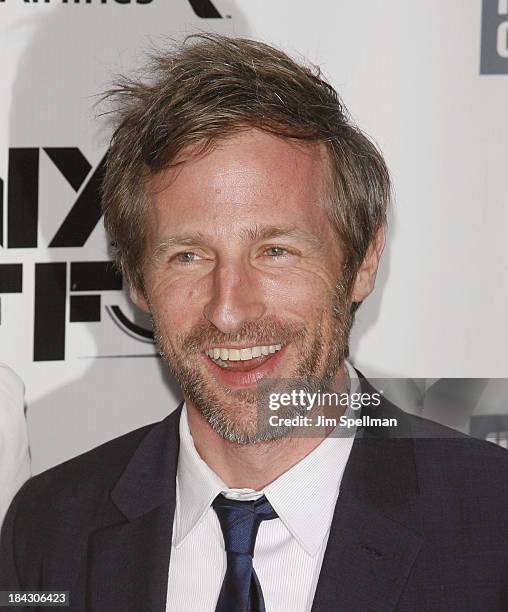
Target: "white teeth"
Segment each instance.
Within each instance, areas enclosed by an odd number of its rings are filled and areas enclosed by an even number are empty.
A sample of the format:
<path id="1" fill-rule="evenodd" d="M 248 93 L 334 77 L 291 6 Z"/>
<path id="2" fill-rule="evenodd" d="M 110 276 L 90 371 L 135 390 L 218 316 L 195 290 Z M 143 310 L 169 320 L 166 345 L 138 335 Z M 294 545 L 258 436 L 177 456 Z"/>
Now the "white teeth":
<path id="1" fill-rule="evenodd" d="M 238 349 L 228 349 L 229 354 L 228 355 L 228 360 L 232 361 L 236 361 L 240 360 L 240 350 Z"/>
<path id="2" fill-rule="evenodd" d="M 251 348 L 247 348 L 243 349 L 240 349 L 240 359 L 243 360 L 247 360 L 252 359 L 252 352 Z"/>
<path id="3" fill-rule="evenodd" d="M 233 348 L 212 348 L 207 350 L 206 353 L 209 357 L 215 360 L 230 361 L 249 360 L 253 358 L 259 357 L 262 355 L 267 356 L 265 355 L 273 354 L 282 349 L 281 343 L 276 345 L 264 346 L 258 346 L 239 349 Z"/>

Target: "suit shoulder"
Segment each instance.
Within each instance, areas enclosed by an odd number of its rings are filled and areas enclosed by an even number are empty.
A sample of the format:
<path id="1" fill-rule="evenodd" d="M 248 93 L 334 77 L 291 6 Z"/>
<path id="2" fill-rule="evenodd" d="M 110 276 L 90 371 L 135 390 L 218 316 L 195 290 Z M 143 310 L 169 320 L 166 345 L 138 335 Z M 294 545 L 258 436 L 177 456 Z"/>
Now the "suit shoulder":
<path id="1" fill-rule="evenodd" d="M 471 458 L 471 460 L 483 457 L 503 462 L 508 462 L 508 450 L 499 445 L 477 438 L 472 437 L 464 433 L 430 420 L 414 415 L 404 413 L 410 424 L 413 439 L 432 440 L 436 440 L 446 445 L 446 441 L 453 440 L 456 448 L 464 449 Z"/>
<path id="2" fill-rule="evenodd" d="M 411 417 L 411 425 L 414 437 L 417 468 L 423 482 L 438 484 L 443 491 L 448 490 L 482 493 L 485 498 L 490 497 L 495 505 L 497 501 L 508 504 L 508 450 L 496 444 L 475 438 L 436 423 L 417 417 Z"/>
<path id="3" fill-rule="evenodd" d="M 88 534 L 107 522 L 113 523 L 125 520 L 124 516 L 111 500 L 111 492 L 121 477 L 140 445 L 153 434 L 164 436 L 165 432 L 178 426 L 179 411 L 177 410 L 160 422 L 145 426 L 110 441 L 44 472 L 28 480 L 15 497 L 8 512 L 3 530 L 0 552 L 8 559 L 14 557 L 10 564 L 19 568 L 20 575 L 30 583 L 36 585 L 42 566 L 64 559 L 69 559 L 69 567 L 64 570 L 74 576 L 75 567 L 70 561 L 85 553 Z M 0 560 L 0 575 L 2 571 L 2 564 Z"/>
<path id="4" fill-rule="evenodd" d="M 59 488 L 76 483 L 82 483 L 89 478 L 104 480 L 111 476 L 128 461 L 143 438 L 157 423 L 152 423 L 122 435 L 68 460 L 37 475 L 31 479 L 31 488 L 43 488 L 54 486 Z"/>
<path id="5" fill-rule="evenodd" d="M 101 492 L 108 492 L 120 477 L 139 445 L 149 432 L 157 427 L 163 427 L 168 423 L 176 418 L 175 412 L 162 421 L 153 423 L 142 427 L 107 442 L 93 449 L 64 462 L 33 477 L 26 483 L 20 492 L 23 496 L 23 508 L 28 514 L 36 506 L 47 503 L 53 508 L 59 507 L 63 508 L 70 504 L 77 508 L 79 503 L 85 505 L 97 497 L 101 496 Z"/>

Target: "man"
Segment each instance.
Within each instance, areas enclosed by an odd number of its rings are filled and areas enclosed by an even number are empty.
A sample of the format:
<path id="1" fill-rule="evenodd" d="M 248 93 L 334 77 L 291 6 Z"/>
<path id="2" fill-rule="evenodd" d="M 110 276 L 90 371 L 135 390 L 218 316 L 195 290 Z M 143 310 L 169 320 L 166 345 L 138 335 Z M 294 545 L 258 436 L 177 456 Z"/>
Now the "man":
<path id="1" fill-rule="evenodd" d="M 208 35 L 192 38 L 173 53 L 154 58 L 148 81 L 123 80 L 108 94 L 116 103 L 116 122 L 103 189 L 105 221 L 134 301 L 152 315 L 158 348 L 182 387 L 185 402 L 162 422 L 139 429 L 32 479 L 13 501 L 3 533 L 0 567 L 2 589 L 68 590 L 72 610 L 235 611 L 499 610 L 508 608 L 508 546 L 506 508 L 508 497 L 508 453 L 403 413 L 387 401 L 361 408 L 366 421 L 353 436 L 338 435 L 338 426 L 298 427 L 291 422 L 307 413 L 293 401 L 283 409 L 281 426 L 264 417 L 266 393 L 303 390 L 360 390 L 373 399 L 377 394 L 347 362 L 349 333 L 356 309 L 373 289 L 382 247 L 390 187 L 385 163 L 374 145 L 350 122 L 335 91 L 313 70 L 299 65 L 274 48 L 253 41 Z M 312 415 L 329 415 L 320 399 Z M 381 426 L 369 426 L 369 415 L 381 416 Z"/>
<path id="2" fill-rule="evenodd" d="M 21 486 L 30 476 L 30 464 L 27 429 L 24 413 L 24 386 L 22 381 L 13 370 L 4 364 L 0 363 L 0 496 L 0 527 L 11 501 L 15 494 Z"/>

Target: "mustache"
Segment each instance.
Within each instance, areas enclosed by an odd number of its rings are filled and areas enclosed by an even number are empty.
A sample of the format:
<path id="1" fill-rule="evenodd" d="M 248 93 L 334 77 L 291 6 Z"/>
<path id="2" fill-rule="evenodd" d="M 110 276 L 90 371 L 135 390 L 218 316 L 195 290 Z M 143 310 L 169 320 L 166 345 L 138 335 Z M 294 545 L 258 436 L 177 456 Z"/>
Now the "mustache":
<path id="1" fill-rule="evenodd" d="M 194 326 L 188 334 L 177 336 L 178 342 L 190 352 L 200 352 L 214 345 L 233 344 L 249 344 L 255 346 L 263 346 L 276 343 L 285 344 L 294 341 L 302 340 L 306 335 L 306 329 L 304 324 L 292 322 L 283 322 L 275 317 L 271 316 L 258 321 L 247 322 L 237 331 L 233 333 L 222 333 L 212 323 L 204 322 Z"/>

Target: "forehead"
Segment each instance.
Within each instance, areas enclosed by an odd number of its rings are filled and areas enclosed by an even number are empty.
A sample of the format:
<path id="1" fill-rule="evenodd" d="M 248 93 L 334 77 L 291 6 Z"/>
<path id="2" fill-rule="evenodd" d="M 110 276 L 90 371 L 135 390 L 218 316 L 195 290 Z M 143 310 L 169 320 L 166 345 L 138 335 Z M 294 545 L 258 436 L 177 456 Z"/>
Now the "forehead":
<path id="1" fill-rule="evenodd" d="M 331 229 L 323 204 L 327 175 L 327 153 L 323 144 L 291 141 L 252 128 L 220 142 L 204 155 L 187 157 L 183 162 L 158 174 L 150 183 L 150 233 L 159 238 L 162 234 L 188 230 L 214 234 L 230 235 L 243 232 L 251 226 L 270 225 L 303 227 L 318 234 Z"/>

